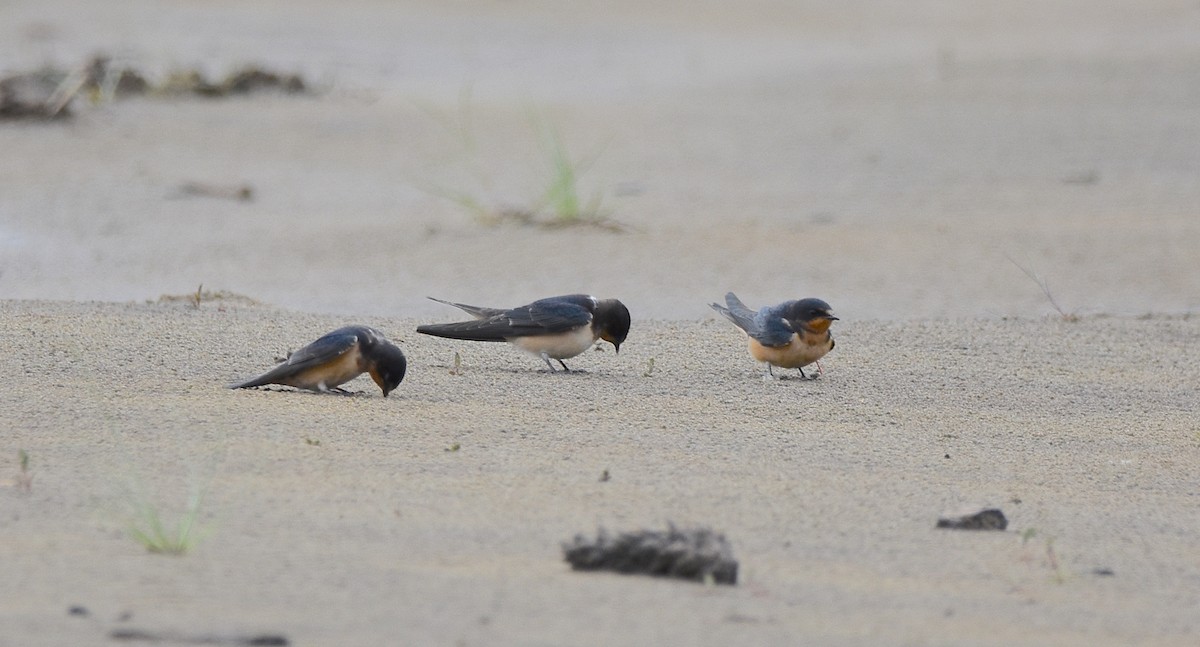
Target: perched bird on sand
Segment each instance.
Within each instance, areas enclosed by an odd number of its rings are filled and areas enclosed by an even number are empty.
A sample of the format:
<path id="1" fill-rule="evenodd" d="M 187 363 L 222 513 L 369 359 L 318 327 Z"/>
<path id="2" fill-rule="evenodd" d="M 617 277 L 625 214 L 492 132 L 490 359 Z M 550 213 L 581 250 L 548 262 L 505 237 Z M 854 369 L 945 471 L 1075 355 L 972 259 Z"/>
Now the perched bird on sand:
<path id="1" fill-rule="evenodd" d="M 579 355 L 600 339 L 610 342 L 618 352 L 629 331 L 631 321 L 628 309 L 617 299 L 600 300 L 590 295 L 575 294 L 541 299 L 526 305 L 509 309 L 478 307 L 431 298 L 435 301 L 458 308 L 475 317 L 472 321 L 418 326 L 417 332 L 440 337 L 469 341 L 508 342 L 543 359 L 552 372 L 556 370 L 550 360 L 557 360 L 565 372 L 570 370 L 562 360 Z"/>
<path id="2" fill-rule="evenodd" d="M 750 353 L 756 360 L 767 363 L 768 373 L 764 378 L 774 378 L 772 367 L 795 368 L 806 378 L 803 367 L 816 362 L 834 348 L 835 344 L 829 330 L 831 323 L 839 319 L 832 315 L 830 305 L 823 300 L 812 298 L 788 301 L 774 306 L 765 306 L 755 312 L 743 304 L 733 292 L 726 294 L 726 308 L 714 303 L 709 305 L 747 334 Z"/>
<path id="3" fill-rule="evenodd" d="M 276 367 L 258 377 L 239 383 L 231 384 L 228 388 L 235 389 L 277 384 L 319 392 L 349 393 L 338 386 L 366 372 L 381 389 L 385 397 L 400 384 L 405 375 L 407 364 L 403 352 L 376 330 L 365 326 L 355 325 L 336 329 L 308 345 L 292 353 Z"/>

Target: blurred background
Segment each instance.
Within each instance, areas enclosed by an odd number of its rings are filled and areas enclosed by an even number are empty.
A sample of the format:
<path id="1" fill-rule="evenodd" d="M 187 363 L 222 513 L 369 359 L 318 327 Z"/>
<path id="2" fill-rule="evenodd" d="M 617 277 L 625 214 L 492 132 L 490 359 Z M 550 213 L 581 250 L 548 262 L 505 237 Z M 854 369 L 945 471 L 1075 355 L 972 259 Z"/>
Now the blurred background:
<path id="1" fill-rule="evenodd" d="M 148 81 L 149 91 L 122 98 L 103 80 L 74 94 L 65 118 L 0 118 L 0 298 L 138 301 L 205 290 L 239 294 L 277 306 L 326 313 L 448 319 L 457 315 L 424 296 L 505 307 L 568 291 L 622 298 L 637 318 L 692 319 L 712 316 L 706 305 L 732 289 L 754 306 L 813 295 L 828 300 L 843 319 L 1183 313 L 1200 309 L 1200 7 L 1195 1 L 689 2 L 420 1 L 276 2 L 7 0 L 0 3 L 0 76 L 13 77 L 52 67 L 59 92 L 99 54 Z M 173 79 L 202 77 L 215 84 L 246 67 L 302 79 L 306 92 L 208 93 L 168 90 Z"/>

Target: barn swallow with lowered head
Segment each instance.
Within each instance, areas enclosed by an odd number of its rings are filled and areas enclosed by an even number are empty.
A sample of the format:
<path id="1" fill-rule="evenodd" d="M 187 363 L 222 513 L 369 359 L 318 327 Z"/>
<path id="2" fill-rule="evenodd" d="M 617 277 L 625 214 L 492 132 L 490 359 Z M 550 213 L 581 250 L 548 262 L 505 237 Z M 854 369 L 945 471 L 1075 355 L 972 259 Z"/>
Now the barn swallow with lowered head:
<path id="1" fill-rule="evenodd" d="M 475 317 L 472 321 L 418 326 L 417 332 L 451 339 L 495 342 L 506 341 L 543 359 L 552 372 L 556 371 L 550 359 L 557 360 L 565 372 L 570 370 L 562 360 L 579 355 L 600 339 L 611 342 L 617 352 L 629 333 L 631 319 L 627 307 L 616 299 L 601 300 L 589 295 L 576 294 L 541 299 L 530 304 L 510 309 L 478 307 L 430 298 L 435 301 L 458 308 Z"/>
<path id="2" fill-rule="evenodd" d="M 292 353 L 276 367 L 258 377 L 239 383 L 231 384 L 229 388 L 236 389 L 276 384 L 320 392 L 350 393 L 338 387 L 366 372 L 381 389 L 385 397 L 400 384 L 406 373 L 407 363 L 403 352 L 376 330 L 366 326 L 355 325 L 336 329 L 308 345 Z"/>
<path id="3" fill-rule="evenodd" d="M 802 377 L 807 378 L 802 368 L 817 361 L 834 348 L 835 343 L 829 331 L 831 323 L 839 319 L 832 315 L 830 305 L 821 299 L 811 298 L 789 301 L 773 306 L 766 306 L 755 312 L 743 304 L 733 292 L 725 296 L 727 307 L 710 304 L 713 309 L 728 319 L 747 334 L 750 354 L 757 360 L 767 364 L 769 378 L 773 378 L 772 366 L 798 369 Z"/>

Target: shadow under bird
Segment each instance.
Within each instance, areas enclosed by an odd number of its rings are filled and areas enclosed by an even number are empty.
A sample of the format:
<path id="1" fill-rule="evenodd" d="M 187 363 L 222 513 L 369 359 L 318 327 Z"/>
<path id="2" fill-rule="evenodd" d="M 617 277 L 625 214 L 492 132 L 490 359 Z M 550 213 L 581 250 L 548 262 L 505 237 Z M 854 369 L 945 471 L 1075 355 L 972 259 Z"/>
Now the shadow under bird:
<path id="1" fill-rule="evenodd" d="M 768 377 L 774 378 L 772 367 L 795 368 L 806 378 L 803 367 L 816 362 L 834 348 L 835 343 L 829 330 L 831 323 L 839 319 L 832 315 L 830 305 L 821 299 L 811 298 L 789 301 L 773 306 L 765 306 L 756 311 L 750 309 L 730 291 L 725 297 L 726 307 L 714 303 L 709 305 L 747 334 L 750 353 L 756 360 L 767 363 Z"/>
<path id="2" fill-rule="evenodd" d="M 431 300 L 458 308 L 476 318 L 470 321 L 419 326 L 416 332 L 446 338 L 471 341 L 508 342 L 543 359 L 552 372 L 557 371 L 550 360 L 557 360 L 565 372 L 570 370 L 561 360 L 578 356 L 600 339 L 610 342 L 618 352 L 630 329 L 631 318 L 627 307 L 616 299 L 601 300 L 589 295 L 576 294 L 545 298 L 517 308 L 503 309 L 472 306 L 429 297 Z"/>
<path id="3" fill-rule="evenodd" d="M 403 352 L 378 331 L 370 327 L 354 325 L 341 328 L 326 334 L 310 344 L 292 353 L 276 367 L 258 377 L 239 383 L 231 384 L 229 388 L 236 389 L 276 384 L 320 392 L 350 393 L 338 387 L 366 372 L 381 389 L 385 397 L 401 383 L 406 373 L 407 363 Z"/>

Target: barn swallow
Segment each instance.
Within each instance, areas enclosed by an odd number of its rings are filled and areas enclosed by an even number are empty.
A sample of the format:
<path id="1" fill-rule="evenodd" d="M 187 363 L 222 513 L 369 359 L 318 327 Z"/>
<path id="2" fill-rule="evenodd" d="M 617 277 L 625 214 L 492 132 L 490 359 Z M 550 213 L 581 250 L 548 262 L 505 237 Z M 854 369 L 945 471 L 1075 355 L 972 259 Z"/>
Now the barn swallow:
<path id="1" fill-rule="evenodd" d="M 229 388 L 236 389 L 274 384 L 321 392 L 349 393 L 338 387 L 367 371 L 386 397 L 400 384 L 406 373 L 406 359 L 402 351 L 388 340 L 378 331 L 369 327 L 356 325 L 336 329 L 308 345 L 292 353 L 276 367 L 260 376 L 240 383 L 231 384 Z"/>
<path id="2" fill-rule="evenodd" d="M 767 363 L 768 375 L 773 378 L 772 366 L 798 369 L 803 377 L 807 378 L 802 368 L 817 361 L 834 348 L 835 343 L 829 331 L 832 322 L 839 319 L 831 314 L 831 307 L 823 300 L 812 298 L 788 301 L 774 306 L 766 306 L 755 312 L 746 307 L 731 291 L 725 298 L 727 307 L 711 304 L 712 308 L 732 322 L 747 334 L 750 353 L 756 360 Z"/>
<path id="3" fill-rule="evenodd" d="M 447 338 L 473 341 L 508 342 L 543 359 L 552 372 L 556 370 L 550 360 L 555 358 L 565 371 L 570 370 L 562 360 L 579 355 L 599 339 L 612 343 L 617 352 L 627 336 L 631 320 L 627 307 L 616 299 L 597 300 L 594 296 L 576 294 L 546 298 L 523 306 L 510 309 L 478 307 L 430 298 L 435 301 L 458 308 L 475 317 L 472 321 L 419 326 L 416 332 Z"/>

